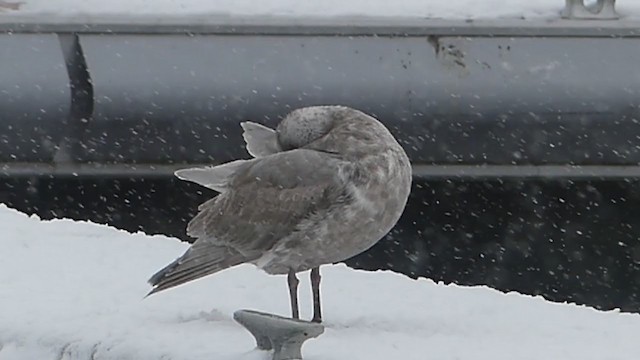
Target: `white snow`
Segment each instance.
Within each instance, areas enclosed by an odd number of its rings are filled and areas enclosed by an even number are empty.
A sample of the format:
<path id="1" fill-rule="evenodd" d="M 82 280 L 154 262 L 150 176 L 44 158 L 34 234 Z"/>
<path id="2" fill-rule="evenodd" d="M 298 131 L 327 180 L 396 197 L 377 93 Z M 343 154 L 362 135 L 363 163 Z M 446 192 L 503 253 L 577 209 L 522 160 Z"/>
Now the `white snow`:
<path id="1" fill-rule="evenodd" d="M 143 299 L 149 288 L 145 281 L 155 271 L 182 253 L 188 245 L 171 238 L 126 233 L 106 226 L 68 220 L 41 221 L 0 205 L 0 360 L 91 359 L 269 359 L 270 353 L 256 350 L 251 335 L 230 318 L 235 310 L 245 308 L 288 315 L 289 309 L 285 277 L 267 275 L 252 266 L 240 266 Z M 323 335 L 306 343 L 303 350 L 306 360 L 355 359 L 371 360 L 382 359 L 454 359 L 497 360 L 556 359 L 571 360 L 634 359 L 640 352 L 640 315 L 602 312 L 590 308 L 556 303 L 514 293 L 505 294 L 486 287 L 467 287 L 439 284 L 423 279 L 416 281 L 395 273 L 355 271 L 343 265 L 322 267 L 324 311 L 327 329 Z M 311 311 L 309 281 L 305 273 L 301 282 L 301 303 L 303 316 L 309 318 Z"/>
<path id="2" fill-rule="evenodd" d="M 22 14 L 27 15 L 82 15 L 87 16 L 110 15 L 165 16 L 198 15 L 253 16 L 318 17 L 353 16 L 427 18 L 452 19 L 466 19 L 525 18 L 529 19 L 544 18 L 557 18 L 564 5 L 564 0 L 398 0 L 394 1 L 384 0 L 324 0 L 320 1 L 304 0 L 124 0 L 3 0 L 7 2 L 24 2 L 18 11 L 4 11 L 0 15 Z M 618 0 L 616 4 L 618 11 L 626 17 L 640 18 L 640 0 Z"/>

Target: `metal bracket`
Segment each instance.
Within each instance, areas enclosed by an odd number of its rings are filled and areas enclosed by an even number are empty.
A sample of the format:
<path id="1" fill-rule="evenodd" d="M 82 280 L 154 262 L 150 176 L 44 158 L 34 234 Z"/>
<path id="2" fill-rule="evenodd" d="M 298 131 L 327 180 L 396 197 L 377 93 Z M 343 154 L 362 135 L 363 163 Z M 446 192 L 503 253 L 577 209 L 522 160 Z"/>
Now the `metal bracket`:
<path id="1" fill-rule="evenodd" d="M 578 19 L 601 20 L 613 20 L 621 18 L 615 11 L 615 0 L 598 0 L 595 4 L 588 6 L 584 5 L 584 0 L 565 0 L 566 2 L 564 10 L 562 12 L 562 17 L 566 19 Z"/>
<path id="2" fill-rule="evenodd" d="M 70 163 L 74 162 L 83 157 L 82 154 L 86 151 L 83 142 L 86 128 L 93 115 L 94 107 L 94 97 L 93 86 L 84 53 L 77 34 L 58 34 L 60 45 L 65 59 L 71 94 L 71 105 L 69 118 L 65 124 L 65 134 L 53 159 L 56 164 Z"/>
<path id="3" fill-rule="evenodd" d="M 249 310 L 239 310 L 234 313 L 234 319 L 248 330 L 253 335 L 256 340 L 257 348 L 261 350 L 273 350 L 272 360 L 287 360 L 302 359 L 301 348 L 304 342 L 309 339 L 317 337 L 324 332 L 324 326 L 318 323 L 304 321 L 286 318 L 280 316 Z"/>

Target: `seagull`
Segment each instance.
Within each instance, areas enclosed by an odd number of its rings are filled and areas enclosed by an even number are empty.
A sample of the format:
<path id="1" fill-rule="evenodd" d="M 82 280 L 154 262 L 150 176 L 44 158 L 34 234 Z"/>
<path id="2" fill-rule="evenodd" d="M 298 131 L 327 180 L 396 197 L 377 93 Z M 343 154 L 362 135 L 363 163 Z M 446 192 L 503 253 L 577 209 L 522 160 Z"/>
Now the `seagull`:
<path id="1" fill-rule="evenodd" d="M 187 234 L 196 240 L 184 254 L 149 278 L 152 289 L 147 296 L 243 263 L 250 263 L 272 275 L 287 275 L 292 318 L 299 319 L 297 273 L 309 270 L 313 301 L 313 322 L 322 322 L 320 298 L 320 266 L 343 261 L 367 250 L 384 237 L 398 221 L 406 205 L 410 191 L 412 175 L 410 162 L 404 150 L 385 126 L 375 118 L 358 110 L 346 106 L 331 105 L 298 108 L 288 113 L 274 130 L 250 121 L 240 123 L 247 151 L 253 158 L 233 161 L 216 166 L 184 169 L 174 172 L 179 179 L 196 183 L 219 192 L 217 196 L 200 205 L 198 214 L 187 224 Z"/>
<path id="2" fill-rule="evenodd" d="M 24 1 L 14 2 L 4 1 L 0 0 L 0 12 L 2 12 L 6 10 L 4 9 L 13 10 L 20 10 L 20 6 L 24 5 Z"/>
<path id="3" fill-rule="evenodd" d="M 19 8 L 26 3 L 22 2 L 12 2 L 4 1 L 0 0 L 0 12 L 2 12 L 6 9 L 12 10 L 16 11 L 21 9 Z"/>

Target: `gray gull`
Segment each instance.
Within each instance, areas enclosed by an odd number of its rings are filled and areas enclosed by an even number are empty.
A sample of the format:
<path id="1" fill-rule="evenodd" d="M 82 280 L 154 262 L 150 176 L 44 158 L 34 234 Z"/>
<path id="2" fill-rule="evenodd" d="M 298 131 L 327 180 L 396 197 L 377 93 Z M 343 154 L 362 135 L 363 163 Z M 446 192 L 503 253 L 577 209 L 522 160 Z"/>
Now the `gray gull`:
<path id="1" fill-rule="evenodd" d="M 218 166 L 178 170 L 175 174 L 180 179 L 197 183 L 221 193 L 198 207 L 199 212 L 187 225 L 187 234 L 197 239 L 182 256 L 153 275 L 148 281 L 153 287 L 149 295 L 217 272 L 244 263 L 251 263 L 270 274 L 287 274 L 292 318 L 299 319 L 297 287 L 299 282 L 296 273 L 310 269 L 313 301 L 313 322 L 321 322 L 320 289 L 320 266 L 345 260 L 370 248 L 387 234 L 400 218 L 409 196 L 412 176 L 410 162 L 404 150 L 381 122 L 363 112 L 344 106 L 313 106 L 294 110 L 284 117 L 275 130 L 253 122 L 241 122 L 247 150 L 253 159 L 232 161 Z"/>

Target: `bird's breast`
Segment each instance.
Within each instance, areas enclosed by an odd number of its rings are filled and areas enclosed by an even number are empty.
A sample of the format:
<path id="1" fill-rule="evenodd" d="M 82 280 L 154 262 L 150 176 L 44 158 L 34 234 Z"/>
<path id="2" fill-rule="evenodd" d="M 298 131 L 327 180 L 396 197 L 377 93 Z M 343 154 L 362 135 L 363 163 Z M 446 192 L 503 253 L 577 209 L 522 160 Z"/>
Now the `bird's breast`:
<path id="1" fill-rule="evenodd" d="M 362 224 L 362 232 L 366 233 L 370 231 L 376 234 L 370 237 L 383 236 L 396 224 L 406 204 L 410 190 L 411 180 L 411 171 L 409 162 L 404 152 L 400 153 L 389 151 L 378 155 L 366 158 L 359 164 L 360 168 L 355 172 L 359 175 L 350 182 L 347 188 L 352 202 L 350 215 L 357 218 L 358 223 Z"/>

